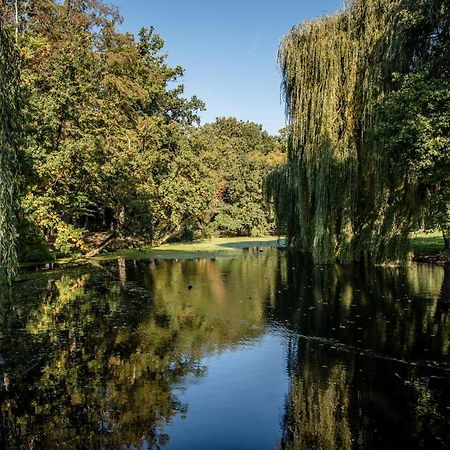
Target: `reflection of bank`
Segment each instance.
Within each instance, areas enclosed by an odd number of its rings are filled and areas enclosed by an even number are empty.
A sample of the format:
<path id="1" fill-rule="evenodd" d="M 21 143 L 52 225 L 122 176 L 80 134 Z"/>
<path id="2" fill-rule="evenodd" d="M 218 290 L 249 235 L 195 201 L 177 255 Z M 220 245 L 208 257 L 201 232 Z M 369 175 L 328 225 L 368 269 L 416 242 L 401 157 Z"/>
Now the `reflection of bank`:
<path id="1" fill-rule="evenodd" d="M 441 299 L 450 297 L 447 269 L 414 265 L 408 268 L 387 269 L 372 268 L 313 267 L 300 258 L 289 256 L 286 266 L 287 274 L 280 274 L 278 280 L 286 279 L 277 286 L 277 301 L 270 313 L 275 320 L 289 324 L 289 348 L 287 364 L 291 380 L 290 391 L 286 401 L 281 447 L 287 449 L 388 448 L 444 448 L 450 437 L 448 428 L 449 414 L 447 407 L 450 401 L 448 389 L 450 378 L 448 359 L 450 324 L 448 301 L 444 304 Z"/>

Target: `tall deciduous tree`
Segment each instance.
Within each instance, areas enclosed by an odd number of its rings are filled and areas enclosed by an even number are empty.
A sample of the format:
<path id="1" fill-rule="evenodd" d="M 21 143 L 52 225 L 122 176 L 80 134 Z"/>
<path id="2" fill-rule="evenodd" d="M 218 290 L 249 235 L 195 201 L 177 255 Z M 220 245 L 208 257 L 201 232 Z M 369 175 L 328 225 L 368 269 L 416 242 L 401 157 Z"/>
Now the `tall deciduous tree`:
<path id="1" fill-rule="evenodd" d="M 35 1 L 24 27 L 23 50 L 25 57 L 24 84 L 29 95 L 27 108 L 29 143 L 27 152 L 33 163 L 34 170 L 27 195 L 23 203 L 27 216 L 42 228 L 48 240 L 67 234 L 78 235 L 75 230 L 88 229 L 93 231 L 115 229 L 131 234 L 145 235 L 157 241 L 174 230 L 158 216 L 170 215 L 162 201 L 160 189 L 184 148 L 180 141 L 183 131 L 198 119 L 195 112 L 204 105 L 196 98 L 186 99 L 182 97 L 183 87 L 178 81 L 183 74 L 183 68 L 169 66 L 162 51 L 165 42 L 151 28 L 142 30 L 137 37 L 117 31 L 116 24 L 120 19 L 116 11 L 96 0 L 64 2 Z"/>
<path id="2" fill-rule="evenodd" d="M 402 174 L 422 193 L 423 201 L 416 205 L 417 217 L 430 227 L 438 227 L 443 233 L 446 249 L 450 251 L 450 2 L 443 0 L 422 0 L 410 5 L 403 13 L 403 20 L 409 33 L 408 52 L 414 56 L 408 73 L 396 75 L 395 80 L 396 85 L 394 90 L 380 101 L 378 117 L 376 123 L 376 137 L 379 142 L 384 142 L 385 156 L 391 161 L 394 171 Z"/>

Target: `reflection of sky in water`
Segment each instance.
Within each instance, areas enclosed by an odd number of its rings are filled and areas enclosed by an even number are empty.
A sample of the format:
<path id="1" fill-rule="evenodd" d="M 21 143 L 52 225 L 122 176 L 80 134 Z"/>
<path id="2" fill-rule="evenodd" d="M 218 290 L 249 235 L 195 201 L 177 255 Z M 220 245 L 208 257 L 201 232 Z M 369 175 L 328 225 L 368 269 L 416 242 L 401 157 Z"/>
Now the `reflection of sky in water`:
<path id="1" fill-rule="evenodd" d="M 288 391 L 288 375 L 286 371 L 286 352 L 282 337 L 277 333 L 270 332 L 255 342 L 251 342 L 236 349 L 205 358 L 200 362 L 207 367 L 207 374 L 195 384 L 188 384 L 186 390 L 177 395 L 181 401 L 188 404 L 188 411 L 185 417 L 176 416 L 171 425 L 165 427 L 164 431 L 170 435 L 170 443 L 167 448 L 174 449 L 211 449 L 211 433 L 214 437 L 214 449 L 228 449 L 239 442 L 239 449 L 274 449 L 281 438 L 281 430 L 276 425 L 282 420 L 285 397 Z"/>

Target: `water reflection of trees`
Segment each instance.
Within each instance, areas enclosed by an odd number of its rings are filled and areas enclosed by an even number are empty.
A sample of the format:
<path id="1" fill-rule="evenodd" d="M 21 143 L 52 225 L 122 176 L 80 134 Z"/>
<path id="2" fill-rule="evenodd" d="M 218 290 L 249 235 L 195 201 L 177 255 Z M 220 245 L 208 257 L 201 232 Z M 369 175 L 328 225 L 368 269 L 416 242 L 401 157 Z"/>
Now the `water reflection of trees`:
<path id="1" fill-rule="evenodd" d="M 165 327 L 156 322 L 149 325 L 160 340 L 146 354 L 145 360 L 139 358 L 146 343 L 144 339 L 137 339 L 127 333 L 140 325 L 140 318 L 150 311 L 151 299 L 146 292 L 135 292 L 134 287 L 124 287 L 112 280 L 96 274 L 73 273 L 47 279 L 40 278 L 33 282 L 23 283 L 23 290 L 13 292 L 13 298 L 6 301 L 10 310 L 10 327 L 1 326 L 5 331 L 1 342 L 2 354 L 6 362 L 4 371 L 10 382 L 3 385 L 1 408 L 2 448 L 101 448 L 105 446 L 117 448 L 124 444 L 140 445 L 142 439 L 156 442 L 165 438 L 158 430 L 160 417 L 169 417 L 182 407 L 172 395 L 169 384 L 172 380 L 192 369 L 188 362 L 178 360 L 170 366 L 162 355 L 170 351 L 172 337 Z M 154 366 L 148 363 L 153 358 L 159 362 Z"/>
<path id="2" fill-rule="evenodd" d="M 288 368 L 291 382 L 283 422 L 282 448 L 291 449 L 409 448 L 446 448 L 450 438 L 448 426 L 450 397 L 449 387 L 449 348 L 450 316 L 448 307 L 450 273 L 448 269 L 425 266 L 414 266 L 407 268 L 373 268 L 313 267 L 300 258 L 288 254 L 285 266 L 280 268 L 278 275 L 277 300 L 268 310 L 270 316 L 290 329 L 288 360 Z"/>
<path id="3" fill-rule="evenodd" d="M 275 289 L 275 282 L 277 259 L 269 254 L 254 258 L 242 259 L 188 260 L 177 263 L 168 261 L 153 261 L 149 263 L 137 263 L 129 268 L 128 272 L 130 280 L 139 280 L 152 289 L 156 309 L 163 308 L 169 315 L 179 335 L 178 344 L 182 351 L 194 352 L 198 357 L 204 356 L 206 352 L 219 351 L 223 348 L 260 336 L 265 323 L 264 305 L 262 299 L 268 296 L 272 296 Z"/>
<path id="4" fill-rule="evenodd" d="M 12 291 L 0 291 L 0 448 L 106 448 L 139 447 L 146 441 L 153 447 L 163 446 L 169 438 L 164 432 L 164 425 L 179 413 L 185 414 L 188 408 L 174 396 L 174 387 L 183 387 L 184 380 L 202 376 L 206 369 L 200 362 L 202 357 L 259 338 L 268 321 L 276 322 L 288 337 L 288 366 L 290 385 L 283 422 L 282 447 L 290 449 L 375 448 L 383 446 L 439 447 L 450 441 L 447 428 L 450 401 L 448 387 L 450 314 L 448 309 L 450 271 L 418 265 L 408 269 L 390 268 L 370 268 L 314 267 L 306 261 L 289 254 L 278 256 L 268 251 L 255 258 L 188 261 L 160 261 L 120 262 L 103 270 L 82 270 L 31 276 Z M 386 445 L 387 434 L 393 437 Z"/>
<path id="5" fill-rule="evenodd" d="M 37 276 L 22 283 L 20 289 L 4 292 L 0 304 L 0 352 L 5 363 L 0 367 L 3 377 L 0 388 L 0 448 L 121 448 L 125 446 L 141 447 L 145 441 L 152 447 L 162 446 L 169 440 L 162 427 L 177 413 L 186 413 L 187 405 L 181 404 L 173 393 L 174 386 L 180 386 L 187 375 L 199 378 L 205 372 L 199 361 L 207 352 L 220 350 L 259 336 L 263 329 L 264 314 L 261 299 L 271 295 L 275 283 L 276 259 L 266 256 L 252 262 L 245 260 L 166 262 L 133 262 L 101 270 L 63 272 Z"/>

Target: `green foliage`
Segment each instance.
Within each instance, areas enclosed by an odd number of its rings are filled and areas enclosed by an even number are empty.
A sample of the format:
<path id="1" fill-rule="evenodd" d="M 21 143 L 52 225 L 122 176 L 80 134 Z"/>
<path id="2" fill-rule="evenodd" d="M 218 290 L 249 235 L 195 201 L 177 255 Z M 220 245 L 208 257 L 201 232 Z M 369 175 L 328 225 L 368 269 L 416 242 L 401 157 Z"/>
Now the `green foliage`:
<path id="1" fill-rule="evenodd" d="M 417 112 L 413 107 L 398 125 L 393 122 L 405 107 L 402 96 L 413 96 L 418 84 L 407 93 L 408 75 L 421 65 L 428 65 L 430 57 L 441 45 L 448 49 L 448 26 L 434 19 L 429 12 L 441 8 L 443 18 L 448 8 L 443 2 L 433 0 L 416 2 L 405 0 L 353 0 L 341 13 L 299 25 L 287 35 L 280 48 L 279 57 L 282 70 L 287 114 L 291 124 L 287 165 L 273 174 L 268 180 L 268 196 L 273 199 L 280 224 L 285 226 L 291 243 L 313 254 L 315 262 L 326 263 L 338 260 L 344 263 L 366 259 L 378 262 L 406 260 L 408 253 L 408 234 L 417 226 L 424 200 L 423 183 L 412 182 L 407 161 L 410 157 L 417 162 L 417 151 L 423 156 L 422 163 L 430 164 L 429 155 L 448 174 L 448 166 L 436 161 L 448 158 L 448 118 L 435 122 L 448 96 L 448 85 L 440 84 L 434 100 L 434 112 L 424 114 L 428 119 L 420 122 L 401 145 L 408 147 L 409 156 L 390 142 L 386 130 L 377 135 L 384 118 L 378 106 L 384 101 L 396 103 L 396 107 L 386 103 L 392 117 L 387 118 L 384 128 L 392 125 L 391 136 L 394 141 L 399 139 L 399 129 Z M 405 91 L 396 98 L 390 95 L 398 87 L 395 72 L 405 77 Z M 395 154 L 405 170 L 391 163 Z M 430 84 L 428 93 L 437 87 Z M 430 103 L 428 97 L 421 108 Z"/>
<path id="2" fill-rule="evenodd" d="M 218 118 L 215 123 L 205 125 L 201 131 L 201 137 L 205 143 L 204 155 L 216 180 L 216 203 L 211 215 L 211 220 L 204 229 L 204 233 L 208 235 L 259 236 L 272 232 L 274 227 L 273 219 L 270 215 L 264 201 L 263 190 L 264 181 L 271 169 L 284 162 L 285 157 L 282 139 L 271 136 L 262 130 L 261 126 L 254 123 L 241 121 L 233 118 Z"/>
<path id="3" fill-rule="evenodd" d="M 398 90 L 391 94 L 382 104 L 382 119 L 379 124 L 378 132 L 387 140 L 386 151 L 386 156 L 398 172 L 403 174 L 408 179 L 408 183 L 416 186 L 416 190 L 422 193 L 422 202 L 416 206 L 425 217 L 430 227 L 438 226 L 441 230 L 450 229 L 450 78 L 446 80 L 440 79 L 434 80 L 426 79 L 421 72 L 404 77 Z"/>
<path id="4" fill-rule="evenodd" d="M 21 42 L 24 59 L 23 84 L 28 96 L 26 111 L 28 143 L 26 152 L 34 170 L 28 180 L 29 188 L 22 208 L 42 229 L 47 239 L 65 252 L 69 251 L 67 233 L 77 239 L 84 227 L 92 231 L 114 229 L 123 233 L 145 236 L 156 241 L 175 231 L 201 207 L 202 191 L 197 192 L 196 199 L 201 205 L 184 205 L 186 199 L 191 200 L 192 186 L 179 182 L 181 177 L 202 176 L 202 170 L 195 161 L 195 156 L 185 142 L 186 129 L 197 120 L 196 111 L 204 106 L 197 98 L 188 99 L 182 98 L 183 86 L 177 81 L 183 74 L 183 68 L 167 66 L 165 55 L 161 53 L 164 43 L 152 28 L 141 30 L 138 38 L 117 31 L 114 24 L 119 18 L 114 10 L 97 1 L 63 3 L 51 1 L 34 3 L 34 14 L 28 16 Z"/>
<path id="5" fill-rule="evenodd" d="M 18 190 L 17 176 L 18 162 L 17 150 L 19 135 L 20 109 L 19 76 L 19 56 L 12 39 L 11 33 L 5 20 L 5 6 L 0 3 L 0 132 L 0 282 L 4 279 L 10 282 L 16 275 L 17 258 L 16 249 Z"/>
<path id="6" fill-rule="evenodd" d="M 54 259 L 54 255 L 50 250 L 43 234 L 42 229 L 33 222 L 27 219 L 23 219 L 20 223 L 18 229 L 19 238 L 17 244 L 18 259 L 22 262 L 33 262 L 50 261 Z"/>
<path id="7" fill-rule="evenodd" d="M 423 1 L 420 9 L 414 9 L 404 18 L 413 24 L 409 25 L 415 32 L 411 34 L 411 47 L 416 55 L 411 73 L 396 74 L 396 89 L 380 102 L 376 130 L 377 139 L 384 141 L 385 155 L 392 165 L 393 171 L 401 174 L 420 194 L 421 201 L 416 205 L 418 219 L 422 215 L 429 228 L 438 227 L 445 234 L 450 235 L 450 44 L 450 6 L 448 2 L 442 1 L 427 2 Z"/>
<path id="8" fill-rule="evenodd" d="M 82 229 L 74 227 L 73 225 L 65 223 L 61 221 L 57 227 L 57 232 L 54 244 L 55 249 L 64 255 L 68 255 L 73 253 L 77 253 L 83 251 L 88 251 L 83 241 L 83 236 L 86 231 Z"/>
<path id="9" fill-rule="evenodd" d="M 40 228 L 45 240 L 54 251 L 65 254 L 83 250 L 81 243 L 83 232 L 115 231 L 118 235 L 134 237 L 155 244 L 174 239 L 216 234 L 259 235 L 271 231 L 272 223 L 262 201 L 263 180 L 268 170 L 283 159 L 280 141 L 263 132 L 260 126 L 231 119 L 219 119 L 217 123 L 199 128 L 197 112 L 205 106 L 195 97 L 185 98 L 180 80 L 184 72 L 182 68 L 169 66 L 164 53 L 164 41 L 152 28 L 141 30 L 137 37 L 119 32 L 116 25 L 120 20 L 116 10 L 97 0 L 64 2 L 38 0 L 30 3 L 21 2 L 20 43 L 23 59 L 22 87 L 27 99 L 25 109 L 27 138 L 25 152 L 30 169 L 27 175 L 27 190 L 21 204 L 24 217 Z"/>

